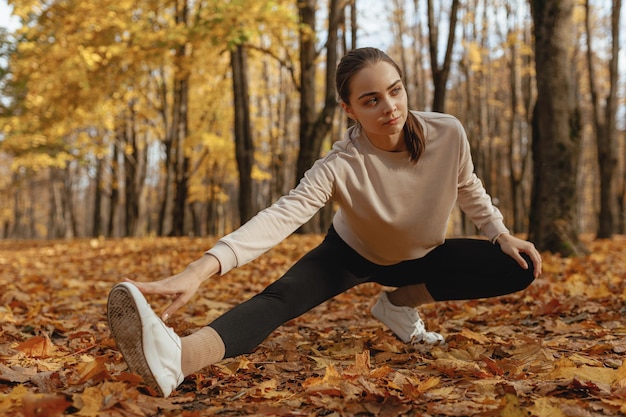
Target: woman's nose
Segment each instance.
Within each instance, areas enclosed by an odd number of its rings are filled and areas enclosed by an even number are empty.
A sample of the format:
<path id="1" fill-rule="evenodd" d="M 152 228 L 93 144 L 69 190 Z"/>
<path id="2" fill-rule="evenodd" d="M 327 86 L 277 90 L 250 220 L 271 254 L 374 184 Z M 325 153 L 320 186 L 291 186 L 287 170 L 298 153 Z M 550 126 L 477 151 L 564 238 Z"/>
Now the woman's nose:
<path id="1" fill-rule="evenodd" d="M 397 107 L 394 100 L 388 99 L 385 101 L 385 105 L 384 110 L 386 114 L 391 114 L 395 111 Z"/>

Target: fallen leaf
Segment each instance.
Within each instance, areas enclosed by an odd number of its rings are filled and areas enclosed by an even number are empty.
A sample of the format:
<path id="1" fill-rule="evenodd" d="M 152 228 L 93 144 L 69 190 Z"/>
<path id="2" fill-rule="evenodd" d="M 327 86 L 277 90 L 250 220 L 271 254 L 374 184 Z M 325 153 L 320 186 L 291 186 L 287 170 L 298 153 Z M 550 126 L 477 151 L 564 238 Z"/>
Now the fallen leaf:
<path id="1" fill-rule="evenodd" d="M 73 404 L 67 400 L 65 396 L 53 394 L 37 394 L 27 393 L 22 399 L 24 417 L 55 417 L 63 415 L 66 409 L 67 409 Z"/>
<path id="2" fill-rule="evenodd" d="M 47 358 L 53 355 L 55 351 L 55 348 L 48 337 L 49 336 L 43 335 L 45 336 L 35 336 L 17 345 L 15 348 L 16 349 L 24 353 L 26 356 L 34 358 Z"/>

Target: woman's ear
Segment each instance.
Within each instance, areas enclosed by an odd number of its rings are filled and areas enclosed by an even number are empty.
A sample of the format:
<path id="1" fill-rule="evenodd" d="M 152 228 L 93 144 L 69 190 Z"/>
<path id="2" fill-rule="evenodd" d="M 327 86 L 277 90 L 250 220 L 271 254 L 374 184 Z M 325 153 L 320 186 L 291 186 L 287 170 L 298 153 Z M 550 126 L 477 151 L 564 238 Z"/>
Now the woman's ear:
<path id="1" fill-rule="evenodd" d="M 356 121 L 357 120 L 352 109 L 349 105 L 342 101 L 340 104 L 341 104 L 341 106 L 349 118 L 350 118 Z"/>

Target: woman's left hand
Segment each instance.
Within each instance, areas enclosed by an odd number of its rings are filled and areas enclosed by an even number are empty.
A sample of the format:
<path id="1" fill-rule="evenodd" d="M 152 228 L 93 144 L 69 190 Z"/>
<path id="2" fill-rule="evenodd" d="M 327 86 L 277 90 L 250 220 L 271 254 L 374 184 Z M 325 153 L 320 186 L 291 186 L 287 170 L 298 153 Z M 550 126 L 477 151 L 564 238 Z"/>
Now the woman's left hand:
<path id="1" fill-rule="evenodd" d="M 500 246 L 503 252 L 507 254 L 517 261 L 520 266 L 525 269 L 530 268 L 526 261 L 521 255 L 522 252 L 528 255 L 532 261 L 534 266 L 534 277 L 537 278 L 541 274 L 542 266 L 542 259 L 540 254 L 535 247 L 533 243 L 518 238 L 507 233 L 501 235 L 497 238 L 497 242 Z"/>

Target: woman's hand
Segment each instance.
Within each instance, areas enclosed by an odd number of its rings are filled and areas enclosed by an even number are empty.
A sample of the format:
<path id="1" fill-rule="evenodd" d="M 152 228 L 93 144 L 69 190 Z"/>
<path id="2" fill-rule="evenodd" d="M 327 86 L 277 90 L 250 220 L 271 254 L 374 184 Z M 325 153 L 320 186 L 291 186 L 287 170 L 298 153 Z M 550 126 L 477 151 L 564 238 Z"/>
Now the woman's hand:
<path id="1" fill-rule="evenodd" d="M 528 269 L 529 267 L 525 259 L 520 255 L 524 253 L 528 255 L 532 261 L 534 266 L 534 277 L 537 278 L 541 274 L 542 266 L 542 260 L 541 256 L 535 247 L 533 243 L 520 239 L 507 233 L 501 235 L 497 238 L 497 242 L 500 246 L 503 252 L 515 259 L 522 268 Z"/>
<path id="2" fill-rule="evenodd" d="M 220 271 L 220 265 L 218 260 L 214 256 L 206 254 L 201 258 L 189 264 L 185 270 L 180 273 L 158 281 L 148 282 L 138 282 L 127 279 L 125 280 L 132 283 L 144 294 L 153 294 L 173 296 L 174 299 L 161 316 L 164 322 L 176 311 L 188 302 L 197 291 L 200 285 L 207 279 Z"/>

